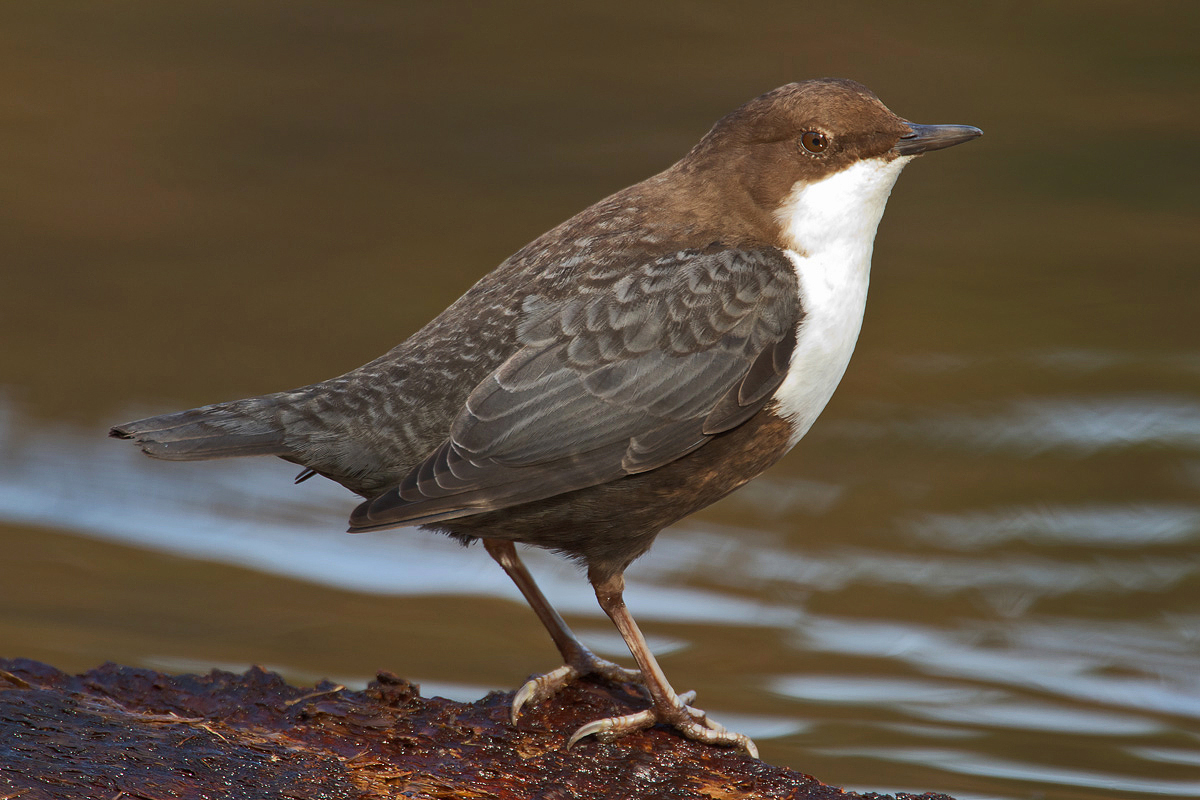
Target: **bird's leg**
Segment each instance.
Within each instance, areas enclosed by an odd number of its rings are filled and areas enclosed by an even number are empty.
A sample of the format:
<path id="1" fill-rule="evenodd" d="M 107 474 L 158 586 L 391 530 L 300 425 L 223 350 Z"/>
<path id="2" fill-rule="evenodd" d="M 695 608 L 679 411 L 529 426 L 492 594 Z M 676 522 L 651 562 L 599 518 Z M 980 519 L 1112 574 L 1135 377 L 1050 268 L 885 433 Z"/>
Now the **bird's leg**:
<path id="1" fill-rule="evenodd" d="M 661 722 L 672 726 L 689 738 L 706 743 L 737 746 L 756 759 L 758 755 L 756 746 L 748 737 L 728 730 L 708 718 L 704 712 L 689 705 L 696 695 L 693 691 L 678 696 L 670 685 L 623 601 L 624 580 L 622 573 L 610 576 L 589 575 L 601 606 L 617 627 L 642 671 L 645 685 L 650 694 L 653 705 L 651 709 L 624 716 L 597 720 L 582 727 L 573 734 L 568 743 L 569 747 L 586 736 L 594 735 L 603 741 L 609 741 L 627 733 L 646 728 Z"/>
<path id="2" fill-rule="evenodd" d="M 537 704 L 551 697 L 572 680 L 583 675 L 598 675 L 618 683 L 629 682 L 641 684 L 643 674 L 636 670 L 630 670 L 598 657 L 580 642 L 542 593 L 518 555 L 512 541 L 483 539 L 485 549 L 500 565 L 514 582 L 549 633 L 565 661 L 562 666 L 548 673 L 534 677 L 522 686 L 515 694 L 511 709 L 511 720 L 515 724 L 521 709 L 527 703 Z"/>

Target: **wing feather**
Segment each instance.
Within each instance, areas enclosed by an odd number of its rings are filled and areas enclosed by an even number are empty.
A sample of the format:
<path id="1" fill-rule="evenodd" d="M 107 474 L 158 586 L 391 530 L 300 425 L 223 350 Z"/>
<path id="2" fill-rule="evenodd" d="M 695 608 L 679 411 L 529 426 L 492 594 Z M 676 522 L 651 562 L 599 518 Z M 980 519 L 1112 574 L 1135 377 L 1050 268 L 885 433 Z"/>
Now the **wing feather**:
<path id="1" fill-rule="evenodd" d="M 424 524 L 517 505 L 661 467 L 702 447 L 712 436 L 733 429 L 759 412 L 782 383 L 802 314 L 795 274 L 784 254 L 771 248 L 749 251 L 717 248 L 681 251 L 649 261 L 617 281 L 580 281 L 581 290 L 565 300 L 536 296 L 525 299 L 518 335 L 522 346 L 473 390 L 452 426 L 449 437 L 394 488 L 361 505 L 351 518 L 351 530 L 368 530 L 408 523 Z"/>

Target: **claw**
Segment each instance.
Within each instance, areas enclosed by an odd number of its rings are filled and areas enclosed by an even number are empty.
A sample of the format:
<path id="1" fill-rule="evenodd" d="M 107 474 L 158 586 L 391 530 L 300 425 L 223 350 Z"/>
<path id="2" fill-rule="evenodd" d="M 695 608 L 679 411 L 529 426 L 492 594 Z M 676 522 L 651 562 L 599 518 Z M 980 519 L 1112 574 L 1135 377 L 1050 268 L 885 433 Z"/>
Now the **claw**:
<path id="1" fill-rule="evenodd" d="M 643 677 L 639 671 L 625 668 L 600 658 L 585 649 L 582 654 L 571 662 L 542 675 L 536 676 L 525 683 L 516 693 L 512 702 L 510 716 L 512 724 L 516 725 L 521 709 L 527 705 L 536 705 L 550 698 L 578 677 L 586 675 L 596 675 L 617 683 L 632 683 L 643 686 Z"/>
<path id="2" fill-rule="evenodd" d="M 721 730 L 725 732 L 734 739 L 737 747 L 753 759 L 758 760 L 760 759 L 758 748 L 750 738 L 742 734 L 729 732 L 721 726 Z"/>
<path id="3" fill-rule="evenodd" d="M 752 740 L 742 734 L 731 732 L 723 726 L 707 717 L 705 712 L 690 705 L 697 695 L 694 690 L 678 695 L 675 713 L 663 713 L 654 708 L 622 716 L 596 720 L 581 727 L 572 734 L 565 746 L 568 750 L 579 741 L 589 736 L 594 736 L 602 742 L 610 742 L 623 735 L 647 728 L 661 722 L 671 725 L 688 738 L 705 743 L 737 747 L 755 759 L 759 758 L 758 749 Z"/>
<path id="4" fill-rule="evenodd" d="M 547 699 L 561 689 L 564 685 L 578 676 L 580 671 L 567 663 L 554 670 L 535 677 L 524 684 L 514 695 L 511 708 L 511 723 L 516 725 L 522 707 L 527 703 L 531 702 L 535 705 Z"/>
<path id="5" fill-rule="evenodd" d="M 595 735 L 600 741 L 609 742 L 625 734 L 650 727 L 658 721 L 654 709 L 648 709 L 637 713 L 616 717 L 599 719 L 580 727 L 569 739 L 566 746 L 568 750 L 576 743 L 587 736 Z"/>
<path id="6" fill-rule="evenodd" d="M 566 747 L 567 751 L 576 743 L 582 739 L 592 735 L 602 742 L 610 742 L 625 734 L 650 727 L 658 722 L 658 716 L 652 708 L 643 711 L 618 717 L 600 719 L 580 727 L 569 739 Z M 695 690 L 690 690 L 677 696 L 689 713 L 703 721 L 704 713 L 686 705 L 695 699 L 696 694 Z"/>

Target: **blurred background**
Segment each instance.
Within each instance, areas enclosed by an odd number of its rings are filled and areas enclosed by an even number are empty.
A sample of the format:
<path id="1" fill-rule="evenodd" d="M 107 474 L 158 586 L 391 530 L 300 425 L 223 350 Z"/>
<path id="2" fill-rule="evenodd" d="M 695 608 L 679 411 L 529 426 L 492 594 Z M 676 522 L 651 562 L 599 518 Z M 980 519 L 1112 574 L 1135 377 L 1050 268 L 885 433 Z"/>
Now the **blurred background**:
<path id="1" fill-rule="evenodd" d="M 751 97 L 791 80 L 835 74 L 864 81 L 898 114 L 919 122 L 976 124 L 984 139 L 914 162 L 900 180 L 877 237 L 871 302 L 856 356 L 836 397 L 802 445 L 757 482 L 666 532 L 629 573 L 629 602 L 677 689 L 693 689 L 716 719 L 757 739 L 765 759 L 856 790 L 946 791 L 962 799 L 1200 797 L 1200 227 L 1197 220 L 1200 6 L 1192 2 L 758 3 L 453 4 L 316 0 L 84 4 L 43 0 L 0 6 L 0 655 L 34 657 L 75 672 L 109 661 L 179 672 L 264 665 L 301 684 L 325 677 L 358 687 L 384 668 L 421 682 L 425 692 L 469 700 L 559 664 L 549 638 L 484 551 L 410 529 L 355 537 L 341 533 L 354 496 L 321 479 L 293 487 L 295 467 L 273 459 L 189 464 L 154 462 L 104 435 L 110 425 L 140 416 L 297 386 L 336 375 L 389 350 L 522 244 L 601 197 L 669 166 L 721 116 Z M 598 652 L 628 657 L 581 575 L 557 558 L 530 552 L 529 563 L 551 598 Z"/>

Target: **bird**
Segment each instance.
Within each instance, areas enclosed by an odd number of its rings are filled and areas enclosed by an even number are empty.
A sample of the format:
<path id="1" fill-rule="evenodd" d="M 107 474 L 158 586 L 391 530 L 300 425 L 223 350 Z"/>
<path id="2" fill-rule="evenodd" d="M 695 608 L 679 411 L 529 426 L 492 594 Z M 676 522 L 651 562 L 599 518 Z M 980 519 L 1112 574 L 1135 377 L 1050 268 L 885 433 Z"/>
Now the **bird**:
<path id="1" fill-rule="evenodd" d="M 693 707 L 695 692 L 675 693 L 624 602 L 624 573 L 664 528 L 729 494 L 774 464 L 804 436 L 826 405 L 847 368 L 863 319 L 874 239 L 890 192 L 904 166 L 923 153 L 950 147 L 982 135 L 975 126 L 915 124 L 894 114 L 864 85 L 841 77 L 793 82 L 756 97 L 720 119 L 683 158 L 658 174 L 601 200 L 519 249 L 417 332 L 382 356 L 338 377 L 292 390 L 204 406 L 114 426 L 109 435 L 134 442 L 151 457 L 181 461 L 243 456 L 273 455 L 303 467 L 296 483 L 320 474 L 363 498 L 350 515 L 351 533 L 417 525 L 467 543 L 479 542 L 515 583 L 563 656 L 563 666 L 527 681 L 513 696 L 510 720 L 584 676 L 637 684 L 650 702 L 644 710 L 588 722 L 569 736 L 567 748 L 592 735 L 605 742 L 662 723 L 694 741 L 738 748 L 757 758 L 756 744 Z M 602 659 L 581 643 L 542 593 L 519 556 L 516 544 L 550 549 L 578 563 L 637 664 L 635 671 Z"/>

